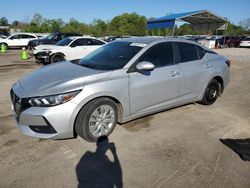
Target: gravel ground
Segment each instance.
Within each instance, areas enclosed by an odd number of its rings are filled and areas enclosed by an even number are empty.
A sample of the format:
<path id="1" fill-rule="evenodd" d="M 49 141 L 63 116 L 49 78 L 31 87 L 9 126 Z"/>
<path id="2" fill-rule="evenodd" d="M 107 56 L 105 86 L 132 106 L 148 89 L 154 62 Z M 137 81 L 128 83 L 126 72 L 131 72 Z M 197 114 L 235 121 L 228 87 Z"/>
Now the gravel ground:
<path id="1" fill-rule="evenodd" d="M 231 72 L 231 81 L 223 94 L 213 106 L 203 106 L 195 103 L 172 109 L 136 120 L 117 127 L 109 138 L 108 142 L 98 145 L 86 142 L 80 138 L 64 140 L 45 140 L 23 136 L 16 126 L 10 110 L 9 90 L 12 84 L 21 77 L 39 67 L 31 60 L 24 62 L 20 62 L 20 51 L 13 51 L 0 56 L 0 158 L 0 187 L 75 187 L 79 186 L 84 187 L 122 187 L 171 187 L 250 187 L 249 173 L 250 169 L 250 163 L 242 161 L 237 154 L 221 143 L 218 139 L 231 138 L 250 138 L 250 61 L 232 61 Z M 227 56 L 232 54 L 236 57 L 242 57 L 249 60 L 248 49 L 224 49 L 216 51 Z"/>
<path id="2" fill-rule="evenodd" d="M 216 49 L 215 51 L 220 54 L 225 56 L 232 61 L 243 62 L 250 62 L 250 48 L 226 48 L 224 49 Z"/>

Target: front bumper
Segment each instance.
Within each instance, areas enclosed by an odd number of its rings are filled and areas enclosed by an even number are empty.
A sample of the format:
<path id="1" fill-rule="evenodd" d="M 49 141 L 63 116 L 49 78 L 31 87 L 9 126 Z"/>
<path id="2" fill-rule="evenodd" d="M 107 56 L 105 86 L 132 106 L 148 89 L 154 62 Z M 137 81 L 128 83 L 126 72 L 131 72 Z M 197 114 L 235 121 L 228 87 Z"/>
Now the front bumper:
<path id="1" fill-rule="evenodd" d="M 50 55 L 46 53 L 40 52 L 36 53 L 33 54 L 37 62 L 42 63 L 50 63 Z"/>
<path id="2" fill-rule="evenodd" d="M 14 115 L 17 125 L 17 126 L 24 135 L 35 137 L 56 139 L 71 138 L 74 136 L 74 123 L 75 117 L 74 112 L 77 106 L 78 105 L 70 101 L 63 104 L 51 107 L 30 107 L 24 108 L 19 112 L 16 106 L 19 104 L 12 104 L 13 115 Z"/>

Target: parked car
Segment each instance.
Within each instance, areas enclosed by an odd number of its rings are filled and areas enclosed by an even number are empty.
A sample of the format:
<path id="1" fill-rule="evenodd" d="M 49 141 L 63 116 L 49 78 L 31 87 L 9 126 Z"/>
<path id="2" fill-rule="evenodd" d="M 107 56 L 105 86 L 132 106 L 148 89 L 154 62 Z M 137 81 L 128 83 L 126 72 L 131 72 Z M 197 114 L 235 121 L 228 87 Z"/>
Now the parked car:
<path id="1" fill-rule="evenodd" d="M 76 36 L 72 37 L 68 37 L 60 41 L 54 45 L 41 45 L 37 46 L 33 52 L 34 56 L 35 57 L 37 62 L 46 64 L 51 63 L 53 63 L 68 60 L 74 60 L 79 59 L 85 56 L 96 49 L 105 44 L 106 44 L 106 42 L 96 38 L 92 37 L 79 37 Z"/>
<path id="2" fill-rule="evenodd" d="M 224 41 L 225 42 L 225 46 L 230 48 L 233 47 L 239 47 L 240 41 L 241 41 L 240 37 L 236 36 L 228 36 L 226 37 L 221 37 L 221 38 L 216 40 L 216 46 L 219 47 L 224 45 Z"/>
<path id="3" fill-rule="evenodd" d="M 113 41 L 122 39 L 127 38 L 131 38 L 131 36 L 111 36 L 105 39 L 106 42 L 112 42 Z"/>
<path id="4" fill-rule="evenodd" d="M 171 38 L 139 37 L 137 38 L 123 39 L 112 42 L 103 46 L 81 59 L 80 63 L 76 64 L 69 62 L 64 62 L 50 65 L 39 69 L 21 79 L 14 84 L 10 92 L 13 105 L 14 115 L 19 128 L 23 134 L 36 137 L 57 139 L 73 137 L 76 134 L 88 141 L 94 142 L 100 137 L 104 135 L 110 135 L 117 123 L 123 123 L 144 116 L 174 107 L 196 101 L 206 105 L 212 105 L 221 94 L 229 81 L 229 71 L 230 61 L 224 57 L 194 42 L 181 39 Z"/>
<path id="5" fill-rule="evenodd" d="M 0 38 L 2 38 L 3 39 L 8 37 L 9 35 L 10 37 L 10 33 L 8 31 L 4 30 L 0 30 Z"/>
<path id="6" fill-rule="evenodd" d="M 39 39 L 35 40 L 31 40 L 28 45 L 29 49 L 34 49 L 34 47 L 35 47 L 42 44 L 55 44 L 61 40 L 67 37 L 72 36 L 82 36 L 81 34 L 77 33 L 67 33 L 55 32 L 57 33 L 53 33 L 44 38 Z"/>
<path id="7" fill-rule="evenodd" d="M 9 36 L 9 37 L 2 39 L 0 39 L 0 44 L 4 44 L 7 48 L 18 48 L 27 47 L 29 41 L 33 39 L 38 39 L 38 37 L 36 35 L 28 33 L 17 33 L 19 34 L 14 34 Z"/>
<path id="8" fill-rule="evenodd" d="M 240 43 L 240 47 L 250 47 L 250 37 L 247 37 L 243 39 Z"/>

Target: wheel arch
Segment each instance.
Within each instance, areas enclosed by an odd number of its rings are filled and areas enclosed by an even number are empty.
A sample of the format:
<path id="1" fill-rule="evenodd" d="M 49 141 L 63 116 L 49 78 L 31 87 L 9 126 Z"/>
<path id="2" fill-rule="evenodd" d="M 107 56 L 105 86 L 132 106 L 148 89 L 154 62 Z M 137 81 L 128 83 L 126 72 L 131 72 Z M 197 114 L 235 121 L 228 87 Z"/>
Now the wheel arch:
<path id="1" fill-rule="evenodd" d="M 97 99 L 102 98 L 108 98 L 115 102 L 115 103 L 117 107 L 118 112 L 117 123 L 121 123 L 123 118 L 123 108 L 121 102 L 116 98 L 112 96 L 105 95 L 103 96 L 98 96 L 91 99 L 86 103 L 85 103 L 82 105 L 81 106 L 78 110 L 76 115 L 74 119 L 73 128 L 73 133 L 75 138 L 77 135 L 76 130 L 75 132 L 75 128 L 76 120 L 80 112 L 84 106 L 85 106 L 89 103 Z"/>
<path id="2" fill-rule="evenodd" d="M 0 44 L 3 44 L 8 48 L 9 45 L 8 44 L 5 40 L 4 42 L 0 42 Z"/>
<path id="3" fill-rule="evenodd" d="M 61 52 L 52 52 L 50 55 L 50 59 L 51 57 L 51 56 L 56 55 L 61 55 L 65 57 L 65 54 Z"/>
<path id="4" fill-rule="evenodd" d="M 222 76 L 219 75 L 221 74 L 213 74 L 207 81 L 204 85 L 204 87 L 203 87 L 201 92 L 199 96 L 199 99 L 203 99 L 202 98 L 208 85 L 211 81 L 212 80 L 214 79 L 219 83 L 220 87 L 220 94 L 222 94 L 224 90 L 224 81 Z"/>
<path id="5" fill-rule="evenodd" d="M 214 77 L 210 80 L 215 79 L 220 85 L 220 89 L 219 87 L 220 91 L 220 94 L 222 94 L 224 90 L 224 81 L 222 77 L 220 76 L 216 76 Z"/>

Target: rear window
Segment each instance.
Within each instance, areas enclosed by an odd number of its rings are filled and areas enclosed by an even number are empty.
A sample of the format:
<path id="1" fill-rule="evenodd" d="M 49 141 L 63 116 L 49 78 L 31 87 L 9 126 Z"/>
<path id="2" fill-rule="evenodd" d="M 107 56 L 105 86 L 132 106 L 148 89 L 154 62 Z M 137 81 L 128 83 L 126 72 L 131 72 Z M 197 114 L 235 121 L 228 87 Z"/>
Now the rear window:
<path id="1" fill-rule="evenodd" d="M 196 45 L 191 44 L 187 43 L 183 43 L 179 42 L 177 44 L 179 50 L 180 58 L 181 62 L 185 62 L 198 60 L 199 59 L 198 57 L 197 48 L 196 50 Z"/>
<path id="2" fill-rule="evenodd" d="M 101 41 L 94 39 L 86 39 L 87 43 L 86 45 L 101 45 L 106 44 Z"/>

